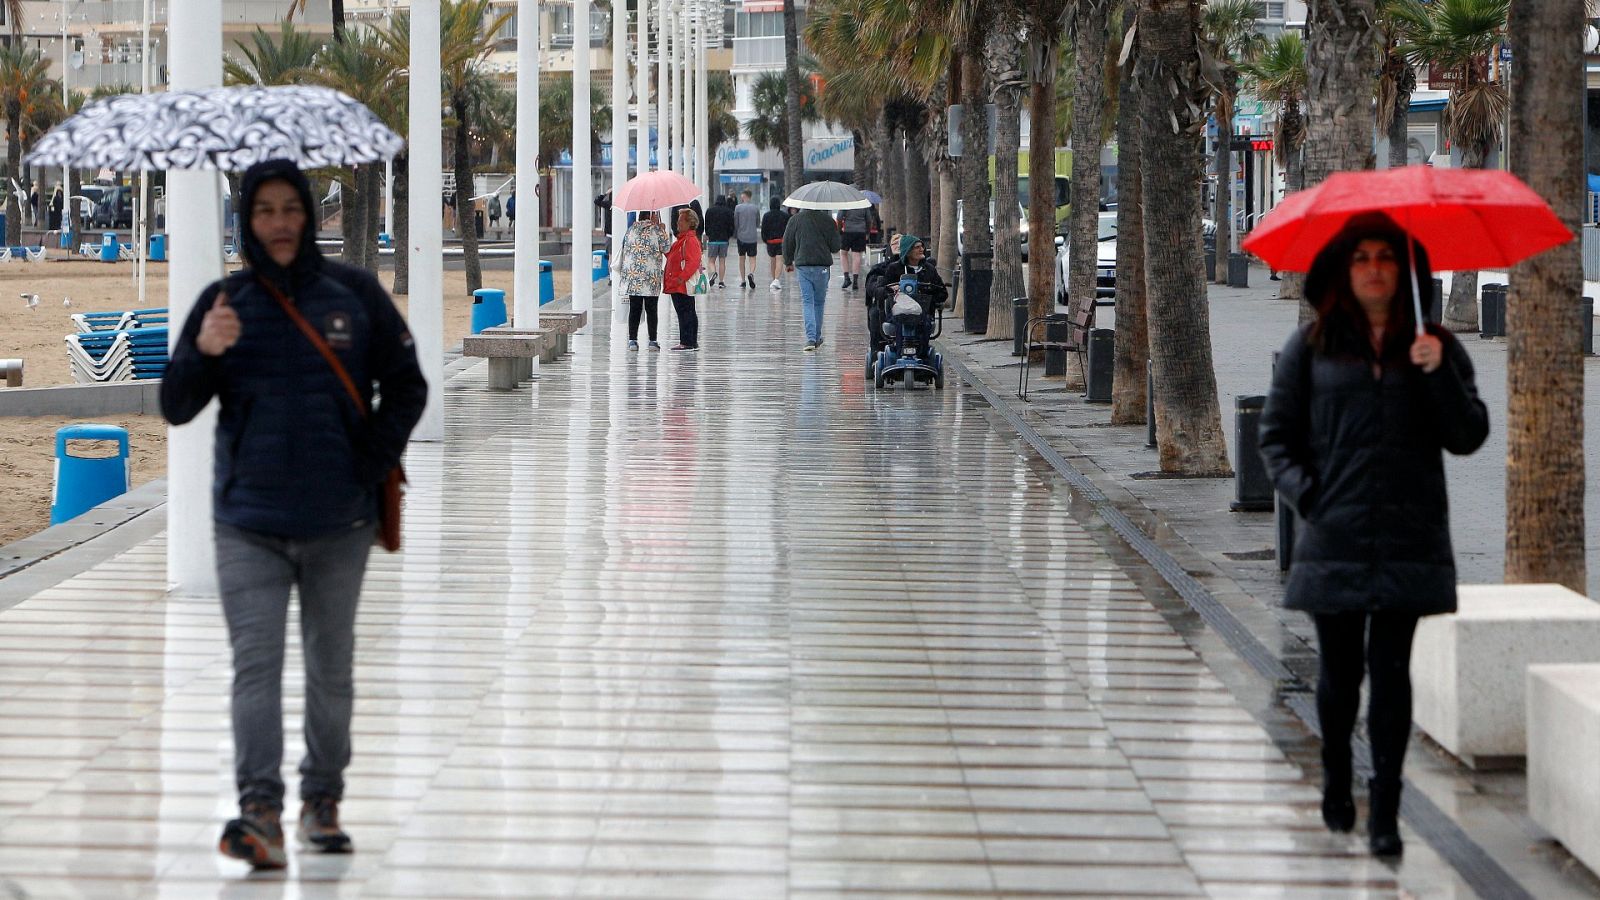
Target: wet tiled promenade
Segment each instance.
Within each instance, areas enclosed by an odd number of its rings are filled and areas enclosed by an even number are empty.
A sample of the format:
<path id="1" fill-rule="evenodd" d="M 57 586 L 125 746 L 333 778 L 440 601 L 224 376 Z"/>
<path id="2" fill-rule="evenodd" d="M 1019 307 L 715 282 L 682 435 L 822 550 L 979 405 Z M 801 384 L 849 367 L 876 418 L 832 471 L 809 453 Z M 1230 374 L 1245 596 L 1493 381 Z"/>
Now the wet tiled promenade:
<path id="1" fill-rule="evenodd" d="M 164 596 L 164 544 L 159 537 L 0 613 L 0 897 L 787 897 L 1091 895 L 1394 896 L 1394 873 L 1366 858 L 1361 838 L 1322 831 L 1315 789 L 1106 552 L 1059 478 L 992 422 L 981 399 L 960 389 L 876 394 L 862 384 L 859 299 L 834 297 L 823 350 L 803 355 L 798 298 L 759 291 L 702 300 L 703 353 L 627 353 L 603 320 L 534 385 L 506 395 L 484 391 L 484 369 L 460 366 L 448 389 L 448 441 L 412 447 L 405 553 L 374 556 L 358 627 L 356 753 L 343 815 L 359 851 L 349 858 L 295 854 L 289 872 L 254 876 L 213 849 L 220 823 L 232 812 L 228 645 L 216 601 Z M 293 792 L 302 683 L 298 652 L 292 652 L 286 692 L 292 734 L 285 774 Z"/>

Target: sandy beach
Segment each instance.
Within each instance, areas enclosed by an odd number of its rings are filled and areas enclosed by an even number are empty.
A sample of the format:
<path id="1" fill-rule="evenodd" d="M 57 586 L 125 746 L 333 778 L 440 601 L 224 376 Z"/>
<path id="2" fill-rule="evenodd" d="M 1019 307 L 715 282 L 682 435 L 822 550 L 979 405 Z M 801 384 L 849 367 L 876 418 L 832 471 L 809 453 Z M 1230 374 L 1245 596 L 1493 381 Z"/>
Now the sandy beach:
<path id="1" fill-rule="evenodd" d="M 32 264 L 14 262 L 0 265 L 0 358 L 19 358 L 25 361 L 25 386 L 34 388 L 71 382 L 64 337 L 77 330 L 70 317 L 73 313 L 138 308 L 132 262 L 107 263 L 74 259 Z M 55 430 L 76 420 L 59 417 L 19 418 L 0 418 L 0 535 L 0 546 L 48 527 L 52 488 Z M 126 416 L 100 419 L 129 429 L 134 485 L 165 475 L 165 428 L 158 416 Z M 464 271 L 444 271 L 445 302 L 444 345 L 453 348 L 470 329 L 471 296 L 467 292 Z M 147 272 L 147 308 L 167 307 L 167 275 L 165 263 L 150 263 Z M 484 270 L 484 286 L 511 291 L 512 270 Z M 555 272 L 557 297 L 570 292 L 570 273 Z M 39 305 L 30 309 L 20 295 L 38 293 Z M 393 273 L 379 273 L 385 287 L 392 287 Z M 403 314 L 407 309 L 407 297 L 396 299 Z"/>

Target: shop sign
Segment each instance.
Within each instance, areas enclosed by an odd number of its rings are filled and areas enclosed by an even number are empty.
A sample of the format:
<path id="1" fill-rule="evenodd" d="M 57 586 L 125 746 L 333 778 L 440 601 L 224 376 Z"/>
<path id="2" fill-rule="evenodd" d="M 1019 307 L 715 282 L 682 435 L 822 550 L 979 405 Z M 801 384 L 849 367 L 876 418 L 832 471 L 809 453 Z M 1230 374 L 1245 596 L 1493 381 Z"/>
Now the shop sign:
<path id="1" fill-rule="evenodd" d="M 805 142 L 804 166 L 807 171 L 852 171 L 854 167 L 854 137 L 814 139 Z"/>

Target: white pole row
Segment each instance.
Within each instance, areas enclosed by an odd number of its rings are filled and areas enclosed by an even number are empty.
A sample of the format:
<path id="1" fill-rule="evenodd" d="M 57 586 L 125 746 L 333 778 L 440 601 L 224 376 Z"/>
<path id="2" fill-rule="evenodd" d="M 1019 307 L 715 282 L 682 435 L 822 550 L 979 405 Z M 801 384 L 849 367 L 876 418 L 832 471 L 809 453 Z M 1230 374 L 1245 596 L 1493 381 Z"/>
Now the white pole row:
<path id="1" fill-rule="evenodd" d="M 517 118 L 515 140 L 515 164 L 517 175 L 513 190 L 517 214 L 514 226 L 513 323 L 518 329 L 537 329 L 539 325 L 539 223 L 540 201 L 538 194 L 539 70 L 539 15 L 538 0 L 517 0 L 518 32 L 516 98 Z"/>
<path id="2" fill-rule="evenodd" d="M 444 440 L 443 387 L 443 224 L 438 200 L 443 194 L 442 159 L 442 96 L 440 62 L 440 0 L 412 0 L 410 34 L 409 120 L 411 129 L 408 208 L 409 322 L 421 368 L 428 381 L 427 406 L 411 438 L 418 441 L 440 441 Z M 456 185 L 457 191 L 470 190 L 471 185 Z"/>
<path id="3" fill-rule="evenodd" d="M 627 178 L 628 164 L 628 124 L 630 106 L 627 101 L 627 8 L 623 0 L 612 0 L 612 77 L 611 180 L 612 196 L 609 265 L 614 272 L 618 263 L 625 224 L 625 216 L 616 191 Z M 619 278 L 609 278 L 613 298 L 619 297 Z"/>
<path id="4" fill-rule="evenodd" d="M 591 0 L 574 0 L 573 8 L 574 56 L 572 149 L 572 234 L 570 263 L 571 275 L 572 309 L 578 312 L 589 312 L 592 307 L 591 259 L 594 213 L 592 190 L 593 161 L 592 138 L 590 24 Z"/>

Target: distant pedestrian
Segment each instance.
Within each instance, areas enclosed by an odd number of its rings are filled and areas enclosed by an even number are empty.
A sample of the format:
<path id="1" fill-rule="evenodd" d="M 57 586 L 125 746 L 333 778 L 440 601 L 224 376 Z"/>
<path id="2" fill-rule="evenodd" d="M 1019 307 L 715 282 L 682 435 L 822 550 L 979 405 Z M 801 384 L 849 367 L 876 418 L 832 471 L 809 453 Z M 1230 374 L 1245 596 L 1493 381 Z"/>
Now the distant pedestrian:
<path id="1" fill-rule="evenodd" d="M 707 212 L 705 226 L 706 248 L 708 264 L 717 286 L 725 288 L 725 278 L 729 246 L 735 234 L 736 209 L 730 198 L 718 198 Z"/>
<path id="2" fill-rule="evenodd" d="M 841 267 L 843 271 L 843 290 L 860 289 L 861 263 L 867 247 L 868 233 L 871 222 L 871 208 L 847 209 L 839 211 L 838 223 L 841 233 Z"/>
<path id="3" fill-rule="evenodd" d="M 761 219 L 759 235 L 767 249 L 771 280 L 770 289 L 775 292 L 781 290 L 782 285 L 780 266 L 782 262 L 784 237 L 791 215 L 781 207 L 781 200 L 774 196 L 770 201 L 770 208 Z M 752 286 L 754 277 L 752 272 L 751 279 Z"/>
<path id="4" fill-rule="evenodd" d="M 753 201 L 751 191 L 745 190 L 740 193 L 740 201 L 734 208 L 735 229 L 734 238 L 737 244 L 741 288 L 755 289 L 757 249 L 761 239 L 761 211 Z"/>
<path id="5" fill-rule="evenodd" d="M 30 189 L 28 200 L 28 222 L 30 226 L 38 226 L 39 215 L 40 199 L 38 185 L 33 185 Z"/>
<path id="6" fill-rule="evenodd" d="M 505 206 L 505 214 L 513 231 L 515 227 L 516 209 L 516 195 L 514 193 L 508 196 Z"/>
<path id="7" fill-rule="evenodd" d="M 488 207 L 489 220 L 492 228 L 498 233 L 500 227 L 499 223 L 502 215 L 502 206 L 497 194 L 490 197 Z"/>
<path id="8" fill-rule="evenodd" d="M 841 249 L 840 233 L 832 217 L 822 210 L 804 209 L 788 221 L 783 240 L 783 254 L 788 270 L 797 271 L 802 296 L 806 341 L 803 349 L 808 352 L 821 347 L 824 309 L 833 256 Z"/>
<path id="9" fill-rule="evenodd" d="M 1370 680 L 1368 723 L 1374 775 L 1369 784 L 1369 847 L 1375 856 L 1397 856 L 1403 849 L 1397 823 L 1403 762 L 1413 716 L 1409 660 L 1418 617 L 1456 611 L 1456 573 L 1449 531 L 1443 450 L 1462 456 L 1480 448 L 1489 431 L 1487 410 L 1477 396 L 1471 359 L 1451 333 L 1433 324 L 1417 335 L 1411 285 L 1432 283 L 1427 256 L 1388 216 L 1375 212 L 1356 218 L 1319 253 L 1306 280 L 1305 297 L 1317 307 L 1317 318 L 1290 338 L 1281 352 L 1260 426 L 1260 451 L 1279 493 L 1305 522 L 1296 538 L 1284 601 L 1287 607 L 1312 614 L 1321 657 L 1316 702 L 1323 735 L 1323 820 L 1335 832 L 1354 827 L 1351 744 L 1364 673 Z M 1414 254 L 1417 270 L 1414 283 L 1407 259 Z"/>
<path id="10" fill-rule="evenodd" d="M 658 299 L 663 290 L 664 256 L 673 243 L 664 226 L 655 217 L 654 213 L 646 211 L 639 214 L 624 236 L 618 266 L 624 291 L 629 298 L 628 349 L 636 352 L 639 348 L 637 337 L 641 316 L 647 319 L 650 351 L 659 351 L 658 332 Z"/>
<path id="11" fill-rule="evenodd" d="M 240 816 L 227 823 L 218 848 L 259 868 L 281 868 L 288 864 L 280 821 L 285 787 L 280 772 L 284 750 L 282 687 L 291 588 L 298 594 L 306 690 L 304 709 L 305 755 L 300 764 L 299 839 L 322 852 L 350 852 L 352 845 L 337 816 L 351 755 L 352 669 L 357 602 L 370 549 L 377 535 L 381 484 L 399 460 L 426 402 L 426 386 L 405 321 L 376 277 L 362 269 L 326 261 L 316 246 L 311 185 L 293 163 L 277 160 L 254 165 L 243 174 L 241 195 L 248 222 L 241 243 L 245 268 L 204 290 L 186 321 L 160 385 L 162 412 L 173 425 L 192 421 L 214 397 L 220 401 L 212 507 L 219 591 L 233 656 L 231 715 Z"/>
<path id="12" fill-rule="evenodd" d="M 48 230 L 60 230 L 62 226 L 63 200 L 63 192 L 61 186 L 57 185 L 53 191 L 49 206 L 47 226 Z"/>
<path id="13" fill-rule="evenodd" d="M 664 290 L 671 295 L 679 324 L 679 342 L 672 351 L 698 351 L 698 318 L 695 306 L 695 298 L 691 293 L 690 282 L 702 269 L 702 247 L 696 230 L 700 225 L 698 216 L 691 208 L 680 208 L 676 218 L 677 236 L 666 257 L 664 280 Z"/>

